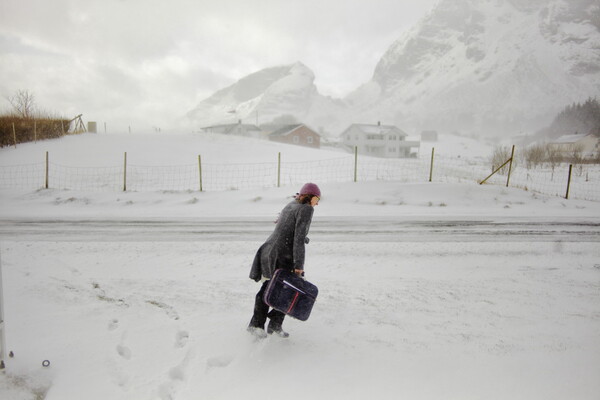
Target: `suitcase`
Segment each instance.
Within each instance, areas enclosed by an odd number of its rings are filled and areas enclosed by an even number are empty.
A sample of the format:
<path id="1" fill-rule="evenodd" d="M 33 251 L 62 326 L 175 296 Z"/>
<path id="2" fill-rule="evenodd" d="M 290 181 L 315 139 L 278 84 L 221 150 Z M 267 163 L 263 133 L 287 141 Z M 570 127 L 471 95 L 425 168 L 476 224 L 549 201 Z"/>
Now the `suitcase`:
<path id="1" fill-rule="evenodd" d="M 318 293 L 318 288 L 313 284 L 307 281 L 290 271 L 282 269 L 277 269 L 269 283 L 263 297 L 264 302 L 271 307 L 301 321 L 306 321 L 309 317 Z"/>

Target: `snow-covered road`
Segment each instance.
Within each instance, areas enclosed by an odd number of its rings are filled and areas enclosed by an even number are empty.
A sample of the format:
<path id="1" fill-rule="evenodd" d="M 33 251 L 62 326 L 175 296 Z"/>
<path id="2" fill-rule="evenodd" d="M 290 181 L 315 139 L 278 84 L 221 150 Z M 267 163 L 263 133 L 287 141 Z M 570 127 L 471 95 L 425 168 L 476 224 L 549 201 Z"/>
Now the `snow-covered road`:
<path id="1" fill-rule="evenodd" d="M 460 241 L 471 242 L 493 241 L 498 242 L 516 241 L 537 242 L 555 241 L 600 242 L 600 219 L 582 218 L 556 218 L 550 219 L 522 218 L 475 218 L 471 219 L 435 218 L 423 218 L 417 219 L 397 218 L 349 217 L 344 218 L 316 217 L 309 236 L 313 239 L 321 241 L 402 242 Z M 43 241 L 192 241 L 249 241 L 265 239 L 273 229 L 273 221 L 261 218 L 166 219 L 129 219 L 109 220 L 93 219 L 79 220 L 73 219 L 51 220 L 0 220 L 0 238 Z"/>

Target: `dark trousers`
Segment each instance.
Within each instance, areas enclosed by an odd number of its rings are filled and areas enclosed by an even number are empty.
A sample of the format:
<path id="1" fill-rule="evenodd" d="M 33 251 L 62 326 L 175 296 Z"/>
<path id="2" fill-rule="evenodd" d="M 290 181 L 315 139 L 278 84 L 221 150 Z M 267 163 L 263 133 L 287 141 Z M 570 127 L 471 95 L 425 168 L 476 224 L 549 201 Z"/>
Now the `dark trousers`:
<path id="1" fill-rule="evenodd" d="M 264 293 L 268 285 L 269 281 L 264 281 L 261 287 L 255 298 L 254 313 L 250 322 L 249 326 L 256 327 L 263 329 L 266 321 L 267 317 L 270 319 L 269 328 L 276 330 L 280 330 L 285 316 L 285 314 L 274 309 L 269 312 L 269 307 L 263 300 Z"/>

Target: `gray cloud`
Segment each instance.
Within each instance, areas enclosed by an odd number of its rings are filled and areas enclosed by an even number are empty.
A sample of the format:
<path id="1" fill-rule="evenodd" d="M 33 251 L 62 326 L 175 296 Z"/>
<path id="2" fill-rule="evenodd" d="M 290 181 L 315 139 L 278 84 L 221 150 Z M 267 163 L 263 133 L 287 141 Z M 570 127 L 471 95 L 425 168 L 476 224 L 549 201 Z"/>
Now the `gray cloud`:
<path id="1" fill-rule="evenodd" d="M 154 118 L 164 121 L 179 116 L 215 91 L 259 69 L 301 61 L 315 72 L 317 86 L 322 93 L 339 98 L 369 79 L 378 60 L 390 44 L 427 12 L 437 0 L 374 0 L 367 2 L 359 0 L 254 0 L 175 0 L 171 1 L 141 0 L 3 0 L 0 4 L 0 72 L 3 78 L 0 88 L 2 98 L 19 89 L 31 90 L 44 108 L 66 113 L 84 113 L 94 119 L 111 119 L 123 124 L 130 120 L 149 122 Z"/>

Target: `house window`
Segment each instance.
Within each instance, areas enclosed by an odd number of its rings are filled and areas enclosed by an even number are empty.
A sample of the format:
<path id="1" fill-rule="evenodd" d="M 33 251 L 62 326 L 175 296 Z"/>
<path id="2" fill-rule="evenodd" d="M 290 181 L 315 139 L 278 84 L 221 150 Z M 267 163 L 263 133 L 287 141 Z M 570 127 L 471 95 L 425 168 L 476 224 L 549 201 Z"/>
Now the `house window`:
<path id="1" fill-rule="evenodd" d="M 299 136 L 293 136 L 293 143 L 295 143 L 295 144 L 299 143 L 300 139 L 299 141 Z"/>
<path id="2" fill-rule="evenodd" d="M 307 142 L 308 144 L 312 144 L 313 142 L 313 138 L 314 137 L 311 136 L 307 137 Z"/>

